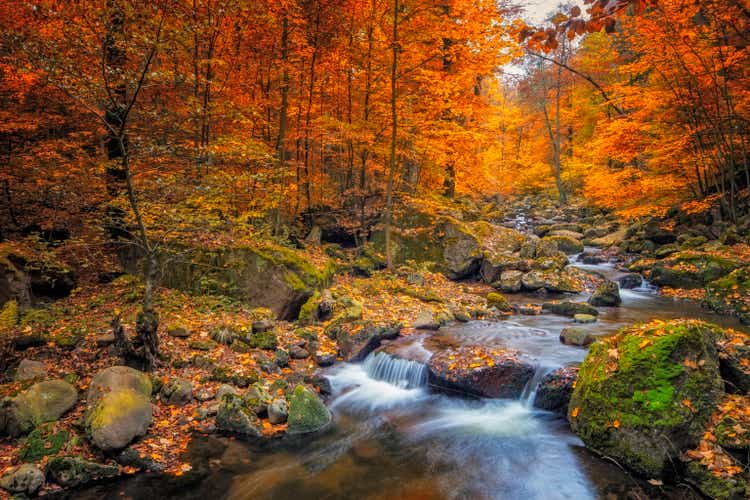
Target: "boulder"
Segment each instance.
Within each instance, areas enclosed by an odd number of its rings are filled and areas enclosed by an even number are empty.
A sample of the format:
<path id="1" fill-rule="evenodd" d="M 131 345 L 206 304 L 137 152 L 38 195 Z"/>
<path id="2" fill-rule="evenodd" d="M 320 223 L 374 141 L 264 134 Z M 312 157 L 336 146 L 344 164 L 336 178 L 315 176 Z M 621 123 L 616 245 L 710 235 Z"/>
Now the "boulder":
<path id="1" fill-rule="evenodd" d="M 104 465 L 89 461 L 79 457 L 55 457 L 48 462 L 47 467 L 47 473 L 51 480 L 64 487 L 73 488 L 99 481 L 109 479 L 116 477 L 120 474 L 120 468 L 114 465 Z"/>
<path id="2" fill-rule="evenodd" d="M 583 238 L 583 234 L 581 232 L 564 229 L 551 229 L 544 237 L 563 237 L 575 240 L 580 240 Z"/>
<path id="3" fill-rule="evenodd" d="M 28 433 L 38 425 L 47 422 L 55 421 L 73 406 L 77 400 L 77 391 L 73 386 L 62 380 L 52 380 L 37 383 L 14 397 L 3 399 L 0 403 L 0 432 L 3 431 L 12 437 L 17 437 Z"/>
<path id="4" fill-rule="evenodd" d="M 716 312 L 723 314 L 729 314 L 738 317 L 744 324 L 750 324 L 750 304 L 748 298 L 750 295 L 750 266 L 744 266 L 733 271 L 729 274 L 723 277 L 709 283 L 706 288 L 705 304 Z"/>
<path id="5" fill-rule="evenodd" d="M 86 414 L 84 418 L 85 427 L 91 441 L 100 449 L 106 451 L 122 449 L 134 439 L 144 435 L 152 422 L 152 409 L 150 399 L 152 391 L 152 385 L 148 376 L 140 371 L 124 366 L 114 366 L 100 371 L 93 377 L 88 390 Z"/>
<path id="6" fill-rule="evenodd" d="M 296 359 L 307 359 L 310 355 L 309 351 L 301 346 L 294 345 L 289 348 L 289 354 L 291 358 Z"/>
<path id="7" fill-rule="evenodd" d="M 629 273 L 617 279 L 621 289 L 632 289 L 641 287 L 643 283 L 643 279 L 641 275 L 637 273 Z"/>
<path id="8" fill-rule="evenodd" d="M 723 337 L 720 338 L 718 344 L 720 359 L 720 366 L 721 372 L 726 384 L 726 389 L 728 392 L 741 394 L 750 394 L 750 335 L 743 332 L 728 329 Z"/>
<path id="9" fill-rule="evenodd" d="M 544 376 L 540 382 L 537 388 L 533 404 L 535 407 L 561 414 L 566 414 L 571 396 L 574 389 L 578 373 L 578 367 L 564 367 L 553 371 Z"/>
<path id="10" fill-rule="evenodd" d="M 371 352 L 381 344 L 382 340 L 396 338 L 399 334 L 402 326 L 398 323 L 380 323 L 359 320 L 354 322 L 329 325 L 326 332 L 336 340 L 340 355 L 347 361 L 353 362 L 362 360 Z"/>
<path id="11" fill-rule="evenodd" d="M 441 326 L 439 321 L 437 321 L 431 309 L 422 309 L 419 313 L 417 317 L 414 321 L 412 325 L 414 329 L 421 330 L 438 330 Z"/>
<path id="12" fill-rule="evenodd" d="M 560 340 L 563 344 L 575 346 L 580 346 L 584 347 L 588 346 L 596 340 L 595 336 L 589 332 L 581 328 L 571 327 L 565 327 L 560 334 Z"/>
<path id="13" fill-rule="evenodd" d="M 522 284 L 523 288 L 530 291 L 534 291 L 544 289 L 550 292 L 580 293 L 584 289 L 582 281 L 573 276 L 567 269 L 562 271 L 550 270 L 546 271 L 538 270 L 534 270 L 527 273 L 522 277 Z"/>
<path id="14" fill-rule="evenodd" d="M 483 255 L 481 243 L 477 237 L 473 234 L 463 225 L 456 222 L 451 221 L 444 224 L 443 253 L 443 258 L 446 270 L 445 274 L 451 279 L 463 279 L 476 274 L 479 269 Z"/>
<path id="15" fill-rule="evenodd" d="M 169 336 L 177 338 L 186 338 L 190 337 L 191 333 L 192 333 L 190 329 L 183 325 L 178 324 L 174 325 L 170 325 L 167 329 L 167 332 Z"/>
<path id="16" fill-rule="evenodd" d="M 216 426 L 218 430 L 248 437 L 262 437 L 262 426 L 260 421 L 256 415 L 245 403 L 244 398 L 234 394 L 230 393 L 223 395 L 217 411 L 216 420 Z"/>
<path id="17" fill-rule="evenodd" d="M 336 359 L 336 355 L 332 353 L 316 352 L 315 356 L 315 360 L 319 367 L 327 367 L 331 366 L 335 363 Z"/>
<path id="18" fill-rule="evenodd" d="M 516 293 L 521 291 L 522 287 L 522 278 L 524 274 L 522 271 L 514 270 L 508 270 L 501 273 L 499 281 L 492 285 L 505 293 Z"/>
<path id="19" fill-rule="evenodd" d="M 593 315 L 587 314 L 578 313 L 573 316 L 573 318 L 575 323 L 586 324 L 593 323 L 597 321 L 597 317 Z"/>
<path id="20" fill-rule="evenodd" d="M 584 264 L 591 265 L 601 264 L 602 263 L 607 262 L 607 258 L 600 252 L 589 252 L 585 251 L 578 256 L 578 261 Z"/>
<path id="21" fill-rule="evenodd" d="M 47 372 L 46 365 L 42 362 L 26 359 L 22 359 L 16 369 L 14 380 L 19 381 L 30 380 L 45 377 Z"/>
<path id="22" fill-rule="evenodd" d="M 652 264 L 650 278 L 653 283 L 659 286 L 666 286 L 685 289 L 700 288 L 729 274 L 737 268 L 741 266 L 741 262 L 731 258 L 719 256 L 710 253 L 691 251 L 679 252 Z"/>
<path id="23" fill-rule="evenodd" d="M 22 464 L 22 465 L 10 468 L 0 477 L 0 487 L 11 493 L 34 495 L 41 487 L 44 483 L 45 479 L 45 475 L 36 465 L 28 464 Z"/>
<path id="24" fill-rule="evenodd" d="M 160 400 L 169 405 L 182 406 L 192 401 L 193 397 L 193 387 L 191 382 L 187 380 L 177 378 L 173 378 L 163 385 L 160 392 Z"/>
<path id="25" fill-rule="evenodd" d="M 289 398 L 289 408 L 287 421 L 289 434 L 305 434 L 322 430 L 326 428 L 330 425 L 332 418 L 331 413 L 319 397 L 315 394 L 301 385 L 297 385 Z"/>
<path id="26" fill-rule="evenodd" d="M 578 379 L 570 402 L 568 416 L 572 429 L 588 447 L 647 477 L 656 478 L 668 473 L 679 460 L 680 453 L 696 446 L 702 437 L 711 416 L 723 394 L 723 384 L 719 370 L 719 357 L 715 342 L 722 332 L 719 327 L 695 320 L 676 320 L 668 323 L 659 321 L 625 328 L 615 336 L 594 343 L 580 369 Z"/>
<path id="27" fill-rule="evenodd" d="M 250 246 L 235 246 L 211 249 L 198 247 L 165 249 L 158 256 L 161 282 L 164 286 L 178 289 L 199 295 L 224 295 L 256 306 L 270 309 L 277 317 L 287 320 L 296 319 L 302 306 L 315 292 L 326 287 L 336 269 L 332 260 L 326 260 L 319 264 L 310 260 L 307 254 L 292 248 L 267 242 L 262 244 Z M 142 274 L 144 257 L 136 247 L 125 245 L 121 252 L 120 259 L 126 271 L 132 274 Z M 187 253 L 191 258 L 184 258 Z"/>
<path id="28" fill-rule="evenodd" d="M 429 377 L 429 384 L 437 389 L 482 397 L 501 398 L 519 398 L 526 384 L 533 376 L 535 370 L 533 365 L 517 351 L 501 349 L 492 349 L 481 347 L 464 346 L 444 350 L 432 356 L 428 363 Z"/>
<path id="29" fill-rule="evenodd" d="M 496 308 L 499 312 L 509 312 L 513 311 L 513 307 L 504 296 L 499 293 L 495 292 L 489 292 L 486 297 L 488 307 L 492 307 Z"/>
<path id="30" fill-rule="evenodd" d="M 610 307 L 619 306 L 622 302 L 619 291 L 619 286 L 616 282 L 610 281 L 605 281 L 596 289 L 588 301 L 592 306 L 599 306 Z"/>
<path id="31" fill-rule="evenodd" d="M 289 408 L 286 400 L 282 399 L 274 399 L 270 405 L 269 403 L 267 410 L 269 421 L 272 424 L 282 424 L 286 422 L 288 417 L 289 412 Z"/>
<path id="32" fill-rule="evenodd" d="M 590 245 L 597 247 L 607 248 L 618 245 L 625 239 L 627 228 L 624 227 L 616 231 L 610 233 L 606 235 L 594 238 L 589 241 Z"/>
<path id="33" fill-rule="evenodd" d="M 599 313 L 596 308 L 587 303 L 570 301 L 564 300 L 566 301 L 554 302 L 546 302 L 542 304 L 542 309 L 551 313 L 568 317 L 572 317 L 576 314 L 588 314 L 596 317 Z"/>
<path id="34" fill-rule="evenodd" d="M 581 243 L 578 239 L 568 236 L 546 236 L 541 239 L 542 242 L 547 241 L 554 242 L 558 250 L 563 252 L 568 255 L 581 253 L 584 249 L 583 243 Z"/>

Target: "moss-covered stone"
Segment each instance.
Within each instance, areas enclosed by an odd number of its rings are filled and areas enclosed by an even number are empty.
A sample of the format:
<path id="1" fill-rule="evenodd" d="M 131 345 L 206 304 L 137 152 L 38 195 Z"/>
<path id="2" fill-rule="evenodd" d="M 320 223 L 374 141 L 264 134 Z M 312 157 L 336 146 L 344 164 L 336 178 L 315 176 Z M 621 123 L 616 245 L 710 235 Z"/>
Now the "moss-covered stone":
<path id="1" fill-rule="evenodd" d="M 554 236 L 546 236 L 541 240 L 542 242 L 549 241 L 554 242 L 558 250 L 563 252 L 569 255 L 583 252 L 584 246 L 580 241 L 569 236 L 559 235 Z"/>
<path id="2" fill-rule="evenodd" d="M 730 273 L 742 265 L 739 261 L 713 253 L 690 251 L 684 251 L 673 254 L 667 258 L 656 262 L 651 267 L 650 280 L 660 286 L 669 286 L 675 288 L 700 288 Z"/>
<path id="3" fill-rule="evenodd" d="M 47 467 L 47 473 L 50 479 L 64 487 L 77 487 L 94 482 L 112 478 L 118 476 L 120 472 L 119 467 L 112 465 L 105 465 L 88 461 L 80 457 L 55 457 L 48 462 Z"/>
<path id="4" fill-rule="evenodd" d="M 216 366 L 211 371 L 209 378 L 209 380 L 235 385 L 239 387 L 246 387 L 258 381 L 260 377 L 257 372 L 253 370 L 247 371 L 238 371 L 222 366 Z"/>
<path id="5" fill-rule="evenodd" d="M 289 398 L 288 432 L 291 434 L 301 434 L 315 432 L 326 428 L 331 422 L 331 413 L 318 396 L 301 385 L 297 385 Z"/>
<path id="6" fill-rule="evenodd" d="M 750 323 L 750 266 L 746 266 L 737 269 L 725 276 L 709 283 L 706 288 L 706 293 L 705 302 L 709 307 L 718 312 L 724 314 L 732 314 L 736 316 L 744 323 Z"/>
<path id="7" fill-rule="evenodd" d="M 65 429 L 57 430 L 55 426 L 50 424 L 42 424 L 31 432 L 24 440 L 20 452 L 20 457 L 23 462 L 35 462 L 40 460 L 46 456 L 52 456 L 58 454 L 66 445 L 70 440 L 70 433 Z"/>
<path id="8" fill-rule="evenodd" d="M 588 314 L 596 317 L 599 313 L 596 308 L 586 303 L 569 301 L 565 300 L 566 301 L 554 302 L 546 302 L 542 304 L 542 310 L 551 312 L 551 313 L 569 317 L 572 317 L 576 314 Z"/>
<path id="9" fill-rule="evenodd" d="M 152 409 L 149 397 L 130 388 L 117 388 L 112 391 L 102 395 L 95 404 L 90 406 L 85 419 L 85 427 L 92 442 L 100 449 L 106 451 L 122 449 L 134 439 L 145 434 L 152 421 Z"/>
<path id="10" fill-rule="evenodd" d="M 667 323 L 657 322 L 623 329 L 618 335 L 593 344 L 580 370 L 577 384 L 570 402 L 568 415 L 572 428 L 591 449 L 613 458 L 623 465 L 650 477 L 658 477 L 677 460 L 681 452 L 697 444 L 714 409 L 722 394 L 723 386 L 719 371 L 719 361 L 715 342 L 722 329 L 713 325 L 693 320 L 682 320 Z"/>
<path id="11" fill-rule="evenodd" d="M 262 437 L 262 426 L 260 421 L 253 411 L 248 408 L 242 397 L 229 393 L 222 396 L 216 416 L 216 425 L 218 430 L 248 437 Z"/>
<path id="12" fill-rule="evenodd" d="M 495 292 L 489 292 L 486 297 L 488 307 L 494 307 L 502 312 L 509 312 L 513 310 L 512 306 L 509 302 L 506 297 L 499 293 Z"/>
<path id="13" fill-rule="evenodd" d="M 707 466 L 697 461 L 692 461 L 687 464 L 686 471 L 686 475 L 689 481 L 695 485 L 703 494 L 712 499 L 721 500 L 739 500 L 747 497 L 750 493 L 747 480 L 740 474 L 732 476 L 727 476 L 714 474 Z"/>
<path id="14" fill-rule="evenodd" d="M 17 323 L 19 318 L 18 305 L 16 300 L 10 300 L 5 303 L 0 311 L 0 332 L 7 331 L 14 327 Z"/>
<path id="15" fill-rule="evenodd" d="M 213 341 L 208 339 L 204 340 L 193 339 L 189 341 L 188 346 L 192 349 L 202 351 L 210 351 L 219 346 L 217 343 Z"/>
<path id="16" fill-rule="evenodd" d="M 254 333 L 247 336 L 243 339 L 250 347 L 258 349 L 271 350 L 275 350 L 278 345 L 278 341 L 276 333 L 272 330 L 267 330 L 269 331 Z"/>
<path id="17" fill-rule="evenodd" d="M 13 437 L 27 434 L 40 424 L 55 421 L 75 404 L 77 400 L 77 393 L 74 387 L 62 380 L 51 380 L 37 383 L 12 398 L 4 398 L 0 404 L 0 433 L 4 432 Z"/>

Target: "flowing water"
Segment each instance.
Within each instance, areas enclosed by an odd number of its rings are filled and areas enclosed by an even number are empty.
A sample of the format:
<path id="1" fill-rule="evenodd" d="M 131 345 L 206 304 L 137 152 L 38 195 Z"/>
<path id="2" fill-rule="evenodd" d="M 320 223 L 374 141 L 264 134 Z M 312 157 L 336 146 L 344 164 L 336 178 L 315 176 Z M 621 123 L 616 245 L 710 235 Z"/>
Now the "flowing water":
<path id="1" fill-rule="evenodd" d="M 329 402 L 335 423 L 327 433 L 293 442 L 283 441 L 260 446 L 220 437 L 195 438 L 188 452 L 194 470 L 178 478 L 143 475 L 112 485 L 104 485 L 70 495 L 77 498 L 173 498 L 230 499 L 482 499 L 699 498 L 687 489 L 662 490 L 632 478 L 617 467 L 588 453 L 561 417 L 532 408 L 536 385 L 543 375 L 553 369 L 583 361 L 587 350 L 560 344 L 558 337 L 561 329 L 572 324 L 569 318 L 546 314 L 539 316 L 516 316 L 501 322 L 475 322 L 441 329 L 437 333 L 400 339 L 389 345 L 386 352 L 372 353 L 362 364 L 340 364 L 327 371 L 334 392 Z M 537 372 L 519 400 L 464 399 L 432 392 L 427 385 L 426 361 L 432 351 L 444 345 L 493 345 L 516 348 L 537 360 Z M 696 305 L 655 295 L 646 283 L 639 290 L 622 290 L 623 306 L 603 309 L 597 324 L 580 326 L 605 335 L 633 322 L 659 318 L 697 317 L 737 327 L 735 321 L 710 314 Z M 619 274 L 612 265 L 580 266 L 613 279 Z M 539 301 L 538 297 L 515 295 L 512 300 L 521 303 Z"/>

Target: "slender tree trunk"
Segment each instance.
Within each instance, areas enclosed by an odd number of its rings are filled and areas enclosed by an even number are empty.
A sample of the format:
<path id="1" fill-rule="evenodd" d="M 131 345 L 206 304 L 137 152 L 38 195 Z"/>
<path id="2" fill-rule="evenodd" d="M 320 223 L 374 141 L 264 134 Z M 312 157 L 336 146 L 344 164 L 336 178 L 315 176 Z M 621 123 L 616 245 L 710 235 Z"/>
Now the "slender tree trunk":
<path id="1" fill-rule="evenodd" d="M 393 187 L 396 165 L 397 120 L 397 76 L 399 47 L 398 30 L 399 0 L 394 0 L 393 9 L 392 44 L 392 56 L 390 76 L 391 93 L 390 100 L 391 128 L 390 155 L 386 192 L 386 201 L 384 217 L 385 221 L 385 247 L 387 267 L 390 271 L 393 267 L 391 251 L 391 229 Z"/>
<path id="2" fill-rule="evenodd" d="M 282 19 L 281 47 L 282 71 L 281 100 L 279 119 L 279 129 L 276 146 L 279 163 L 280 173 L 282 180 L 280 189 L 279 202 L 276 211 L 275 224 L 274 233 L 279 234 L 281 223 L 281 203 L 284 197 L 284 184 L 283 179 L 285 175 L 286 167 L 286 141 L 289 87 L 290 82 L 288 66 L 289 52 L 289 22 L 286 12 Z"/>

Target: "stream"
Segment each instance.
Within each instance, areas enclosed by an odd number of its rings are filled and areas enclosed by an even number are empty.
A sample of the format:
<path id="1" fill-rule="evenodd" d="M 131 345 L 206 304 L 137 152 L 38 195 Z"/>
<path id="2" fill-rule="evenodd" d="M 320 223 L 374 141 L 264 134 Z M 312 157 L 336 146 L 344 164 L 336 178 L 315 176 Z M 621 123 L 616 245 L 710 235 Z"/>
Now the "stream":
<path id="1" fill-rule="evenodd" d="M 180 477 L 143 474 L 118 482 L 68 494 L 70 498 L 91 499 L 97 498 L 294 499 L 488 499 L 700 498 L 686 487 L 659 488 L 625 474 L 616 465 L 590 454 L 560 416 L 533 408 L 534 389 L 542 375 L 558 367 L 582 362 L 586 349 L 560 344 L 559 331 L 573 323 L 570 318 L 546 314 L 537 316 L 515 315 L 501 322 L 474 322 L 442 328 L 437 332 L 400 338 L 388 345 L 388 353 L 376 351 L 360 364 L 339 363 L 326 372 L 334 389 L 329 405 L 334 415 L 334 426 L 323 435 L 259 445 L 221 437 L 196 437 L 187 451 L 194 470 Z M 427 386 L 427 370 L 423 363 L 430 355 L 430 349 L 440 343 L 512 347 L 529 355 L 537 361 L 537 372 L 519 400 L 465 399 L 432 392 Z M 712 314 L 693 303 L 660 297 L 648 286 L 621 292 L 623 304 L 616 308 L 602 308 L 598 323 L 580 326 L 598 334 L 611 333 L 632 322 L 683 317 L 701 318 L 727 326 L 739 327 L 733 319 Z M 610 264 L 579 266 L 615 280 L 620 273 Z M 515 303 L 539 302 L 538 296 L 510 295 L 509 299 Z M 585 301 L 586 294 L 570 298 Z"/>

